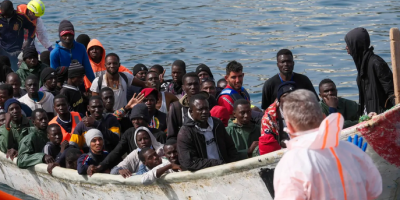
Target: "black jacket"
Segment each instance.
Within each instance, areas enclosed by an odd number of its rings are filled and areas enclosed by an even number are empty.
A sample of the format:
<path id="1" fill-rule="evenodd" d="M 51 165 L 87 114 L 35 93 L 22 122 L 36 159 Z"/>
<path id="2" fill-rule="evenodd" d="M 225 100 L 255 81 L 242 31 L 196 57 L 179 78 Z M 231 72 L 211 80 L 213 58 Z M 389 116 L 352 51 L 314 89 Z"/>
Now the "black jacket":
<path id="1" fill-rule="evenodd" d="M 205 168 L 236 161 L 238 157 L 238 153 L 232 138 L 228 135 L 222 122 L 216 118 L 212 118 L 214 123 L 213 130 L 214 136 L 219 152 L 218 152 L 222 160 L 208 159 L 205 138 L 199 131 L 195 126 L 195 122 L 186 116 L 185 122 L 179 132 L 177 139 L 177 146 L 179 157 L 179 161 L 182 167 L 191 171 L 199 170 Z"/>

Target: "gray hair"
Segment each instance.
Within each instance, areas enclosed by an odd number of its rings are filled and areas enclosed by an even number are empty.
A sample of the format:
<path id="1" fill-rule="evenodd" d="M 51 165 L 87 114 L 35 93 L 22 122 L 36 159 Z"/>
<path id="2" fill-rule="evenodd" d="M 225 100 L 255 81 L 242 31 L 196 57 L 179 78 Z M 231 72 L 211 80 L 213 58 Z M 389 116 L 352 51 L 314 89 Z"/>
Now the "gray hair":
<path id="1" fill-rule="evenodd" d="M 288 94 L 285 99 L 283 106 L 283 112 L 285 119 L 289 121 L 292 126 L 299 131 L 305 131 L 313 129 L 318 128 L 320 124 L 324 119 L 324 115 L 315 94 L 308 90 L 302 89 L 298 89 Z"/>

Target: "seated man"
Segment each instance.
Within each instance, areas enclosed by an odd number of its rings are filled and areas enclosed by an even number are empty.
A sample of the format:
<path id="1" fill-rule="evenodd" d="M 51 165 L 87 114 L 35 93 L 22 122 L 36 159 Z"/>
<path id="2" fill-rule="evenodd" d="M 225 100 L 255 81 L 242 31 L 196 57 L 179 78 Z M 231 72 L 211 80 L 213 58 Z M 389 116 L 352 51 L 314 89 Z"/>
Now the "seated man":
<path id="1" fill-rule="evenodd" d="M 43 152 L 47 155 L 48 155 L 52 156 L 55 161 L 59 155 L 60 156 L 69 145 L 68 141 L 63 141 L 62 143 L 63 134 L 62 136 L 61 127 L 57 124 L 51 124 L 48 126 L 47 135 L 48 140 L 49 138 L 49 143 L 48 141 L 43 149 Z"/>
<path id="2" fill-rule="evenodd" d="M 191 171 L 199 170 L 205 168 L 236 161 L 237 159 L 237 151 L 234 143 L 231 137 L 227 133 L 224 126 L 220 120 L 210 117 L 210 111 L 207 98 L 200 94 L 198 94 L 191 97 L 189 105 L 190 107 L 187 117 L 184 124 L 178 133 L 177 144 L 179 155 L 179 161 L 182 167 Z"/>
<path id="3" fill-rule="evenodd" d="M 57 88 L 57 73 L 55 69 L 48 67 L 41 72 L 40 77 L 41 82 L 42 80 L 43 86 L 38 90 L 41 91 L 45 91 L 50 93 L 54 96 L 58 95 L 60 92 Z"/>
<path id="4" fill-rule="evenodd" d="M 258 139 L 260 136 L 260 125 L 256 124 L 251 121 L 251 103 L 244 99 L 240 99 L 235 101 L 233 115 L 235 118 L 234 120 L 230 119 L 228 126 L 226 129 L 227 132 L 232 138 L 236 148 L 238 151 L 241 159 L 246 159 L 258 154 L 259 156 L 258 149 Z M 279 143 L 278 145 L 279 149 L 280 149 Z"/>
<path id="5" fill-rule="evenodd" d="M 160 80 L 159 75 L 158 73 L 154 71 L 151 71 L 147 73 L 146 77 L 146 81 L 150 84 L 151 88 L 152 88 L 158 91 L 158 96 L 157 98 L 158 100 L 156 104 L 156 108 L 160 111 L 166 113 L 164 114 L 168 114 L 169 108 L 170 108 L 170 104 L 176 101 L 179 101 L 177 97 L 171 93 L 167 92 L 160 92 L 161 90 L 161 84 Z"/>
<path id="6" fill-rule="evenodd" d="M 156 104 L 158 101 L 158 91 L 152 88 L 146 88 L 141 91 L 141 94 L 145 95 L 144 96 L 143 103 L 147 106 L 149 114 L 150 120 L 149 127 L 158 129 L 161 131 L 166 132 L 167 130 L 167 118 L 166 114 L 156 109 Z"/>
<path id="7" fill-rule="evenodd" d="M 205 79 L 215 80 L 214 79 L 213 75 L 210 69 L 207 65 L 203 64 L 201 64 L 196 68 L 196 72 L 200 80 Z"/>
<path id="8" fill-rule="evenodd" d="M 215 87 L 215 82 L 212 80 L 210 79 L 206 79 L 201 82 L 201 89 L 199 90 L 207 92 L 211 95 L 215 97 L 216 97 L 217 93 L 216 86 Z"/>
<path id="9" fill-rule="evenodd" d="M 13 97 L 16 99 L 18 99 L 23 96 L 27 93 L 26 90 L 20 88 L 22 83 L 20 77 L 15 73 L 8 73 L 6 79 L 6 84 L 8 84 L 12 86 L 13 90 Z"/>
<path id="10" fill-rule="evenodd" d="M 176 139 L 173 138 L 168 140 L 167 141 L 164 145 L 163 149 L 164 151 L 164 155 L 168 160 L 171 163 L 178 165 L 180 165 L 179 160 L 179 156 L 177 147 L 177 143 Z"/>
<path id="11" fill-rule="evenodd" d="M 3 84 L 1 85 L 0 86 L 0 112 L 5 112 L 5 107 L 4 109 L 5 102 L 9 99 L 13 98 L 13 92 L 14 90 L 12 86 L 8 84 Z M 22 114 L 27 117 L 30 117 L 32 112 L 32 110 L 25 104 L 21 103 Z M 16 98 L 14 97 L 14 99 L 18 99 Z M 17 74 L 16 76 L 18 77 Z M 15 74 L 14 72 L 13 74 Z"/>
<path id="12" fill-rule="evenodd" d="M 56 161 L 53 163 L 48 164 L 47 170 L 50 175 L 52 175 L 52 170 L 57 166 L 69 169 L 73 169 L 76 170 L 77 168 L 77 161 L 82 154 L 82 153 L 79 149 L 75 148 L 68 148 L 58 157 L 57 157 Z"/>
<path id="13" fill-rule="evenodd" d="M 104 145 L 106 151 L 112 151 L 119 141 L 120 133 L 120 127 L 119 123 L 117 119 L 114 115 L 110 114 L 105 114 L 103 117 L 104 106 L 103 102 L 100 96 L 93 96 L 89 101 L 88 110 L 90 113 L 90 115 L 86 114 L 86 117 L 83 118 L 81 122 L 78 123 L 70 139 L 70 145 L 74 145 L 85 152 L 89 152 L 89 146 L 86 146 L 85 139 L 85 134 L 91 129 L 96 129 L 100 130 L 104 139 Z"/>
<path id="14" fill-rule="evenodd" d="M 32 119 L 35 127 L 29 127 L 29 134 L 22 139 L 19 144 L 19 149 L 18 153 L 19 153 L 17 160 L 17 166 L 20 168 L 27 168 L 35 165 L 41 163 L 52 163 L 55 161 L 53 157 L 44 153 L 43 154 L 43 149 L 48 141 L 46 134 L 46 128 L 48 132 L 50 130 L 47 129 L 48 123 L 48 118 L 45 110 L 41 109 L 35 109 L 32 114 Z"/>
<path id="15" fill-rule="evenodd" d="M 183 77 L 186 73 L 186 65 L 184 61 L 180 60 L 176 60 L 172 65 L 171 70 L 171 74 L 172 80 L 168 86 L 167 86 L 165 91 L 171 93 L 177 97 L 179 99 L 181 99 L 185 93 L 183 89 Z"/>
<path id="16" fill-rule="evenodd" d="M 18 70 L 16 72 L 19 76 L 21 80 L 23 88 L 25 85 L 25 81 L 28 76 L 34 74 L 36 77 L 40 77 L 41 72 L 46 68 L 50 67 L 42 63 L 38 60 L 38 52 L 37 52 L 35 47 L 28 47 L 23 50 L 23 61 L 20 66 Z M 42 85 L 42 82 L 40 80 L 39 85 Z"/>

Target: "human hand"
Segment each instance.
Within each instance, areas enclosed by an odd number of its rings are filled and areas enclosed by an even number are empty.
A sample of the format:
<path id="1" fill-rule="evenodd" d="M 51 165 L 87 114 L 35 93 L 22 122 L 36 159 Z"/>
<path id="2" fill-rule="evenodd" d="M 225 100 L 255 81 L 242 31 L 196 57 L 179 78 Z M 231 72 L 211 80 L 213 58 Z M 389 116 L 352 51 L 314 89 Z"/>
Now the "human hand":
<path id="1" fill-rule="evenodd" d="M 49 155 L 45 155 L 43 158 L 43 161 L 47 164 L 56 162 L 55 161 L 53 157 Z"/>
<path id="2" fill-rule="evenodd" d="M 86 117 L 83 118 L 82 121 L 86 127 L 91 127 L 93 126 L 95 121 L 94 117 L 89 116 L 88 112 L 86 112 Z"/>
<path id="3" fill-rule="evenodd" d="M 127 109 L 131 109 L 136 105 L 142 102 L 145 97 L 144 94 L 140 93 L 137 96 L 136 92 L 131 99 L 125 107 Z"/>
<path id="4" fill-rule="evenodd" d="M 10 149 L 8 149 L 6 156 L 6 158 L 9 158 L 13 161 L 14 158 L 18 156 L 18 151 L 12 148 Z"/>
<path id="5" fill-rule="evenodd" d="M 330 107 L 335 108 L 337 108 L 338 104 L 338 98 L 335 96 L 329 96 L 329 95 L 323 98 L 323 99 L 326 104 Z"/>
<path id="6" fill-rule="evenodd" d="M 118 171 L 120 172 L 119 173 L 122 177 L 127 178 L 133 175 L 132 174 L 128 169 L 122 169 Z"/>
<path id="7" fill-rule="evenodd" d="M 101 165 L 96 166 L 92 165 L 90 165 L 87 170 L 87 175 L 89 175 L 91 177 L 93 174 L 98 172 L 101 167 Z"/>
<path id="8" fill-rule="evenodd" d="M 164 79 L 164 77 L 166 70 L 164 69 L 163 73 L 159 75 L 159 79 L 160 83 L 163 83 Z"/>
<path id="9" fill-rule="evenodd" d="M 52 170 L 57 166 L 61 166 L 57 163 L 56 162 L 52 163 L 49 163 L 47 169 L 47 170 L 50 175 L 52 175 Z"/>
<path id="10" fill-rule="evenodd" d="M 354 145 L 358 146 L 361 150 L 365 152 L 367 147 L 367 143 L 364 143 L 364 145 L 362 144 L 363 142 L 363 138 L 358 136 L 359 135 L 355 134 L 354 139 L 354 141 L 350 135 L 348 138 L 348 142 L 352 142 Z"/>
<path id="11" fill-rule="evenodd" d="M 69 146 L 69 142 L 66 140 L 61 143 L 61 148 L 60 153 L 63 153 L 65 149 Z"/>
<path id="12" fill-rule="evenodd" d="M 181 166 L 173 163 L 171 163 L 171 169 L 174 171 L 182 171 L 181 167 L 179 167 Z"/>
<path id="13" fill-rule="evenodd" d="M 259 145 L 259 141 L 253 141 L 253 142 L 249 148 L 247 153 L 249 158 L 252 157 L 252 154 L 255 148 Z"/>

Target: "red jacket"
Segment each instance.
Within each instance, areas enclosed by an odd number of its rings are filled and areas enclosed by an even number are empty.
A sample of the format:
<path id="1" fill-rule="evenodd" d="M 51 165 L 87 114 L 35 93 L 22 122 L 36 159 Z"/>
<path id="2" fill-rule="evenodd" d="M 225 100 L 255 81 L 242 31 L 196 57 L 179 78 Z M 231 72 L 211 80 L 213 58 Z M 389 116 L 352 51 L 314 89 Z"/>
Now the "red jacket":
<path id="1" fill-rule="evenodd" d="M 221 95 L 218 99 L 218 105 L 225 107 L 228 111 L 229 115 L 231 115 L 233 113 L 233 109 L 234 101 L 230 95 Z M 225 87 L 227 88 L 234 89 L 228 85 Z M 237 90 L 238 93 L 242 92 L 240 91 L 242 90 Z"/>

